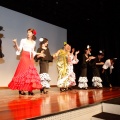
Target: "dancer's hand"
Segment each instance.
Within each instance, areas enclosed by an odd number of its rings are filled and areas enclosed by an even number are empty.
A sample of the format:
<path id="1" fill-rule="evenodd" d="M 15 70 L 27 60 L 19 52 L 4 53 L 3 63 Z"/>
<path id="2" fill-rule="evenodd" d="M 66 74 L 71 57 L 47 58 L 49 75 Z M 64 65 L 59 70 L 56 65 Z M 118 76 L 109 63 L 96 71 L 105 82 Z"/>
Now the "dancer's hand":
<path id="1" fill-rule="evenodd" d="M 46 54 L 39 53 L 37 56 L 37 58 L 43 57 L 44 59 L 45 55 Z"/>
<path id="2" fill-rule="evenodd" d="M 80 53 L 80 51 L 76 51 L 75 54 L 78 55 L 76 54 Z"/>
<path id="3" fill-rule="evenodd" d="M 17 44 L 15 43 L 17 43 L 17 39 L 13 39 L 13 41 L 12 39 L 13 43 Z"/>
<path id="4" fill-rule="evenodd" d="M 54 59 L 56 56 L 56 54 L 51 55 L 53 56 Z"/>
<path id="5" fill-rule="evenodd" d="M 97 57 L 91 56 L 90 55 L 89 60 L 95 59 Z"/>
<path id="6" fill-rule="evenodd" d="M 37 53 L 37 58 L 42 57 L 44 58 L 46 55 L 44 54 L 44 50 L 42 50 L 41 53 Z"/>
<path id="7" fill-rule="evenodd" d="M 17 41 L 17 39 L 14 39 L 12 40 L 14 44 L 13 46 L 16 50 L 18 48 Z"/>

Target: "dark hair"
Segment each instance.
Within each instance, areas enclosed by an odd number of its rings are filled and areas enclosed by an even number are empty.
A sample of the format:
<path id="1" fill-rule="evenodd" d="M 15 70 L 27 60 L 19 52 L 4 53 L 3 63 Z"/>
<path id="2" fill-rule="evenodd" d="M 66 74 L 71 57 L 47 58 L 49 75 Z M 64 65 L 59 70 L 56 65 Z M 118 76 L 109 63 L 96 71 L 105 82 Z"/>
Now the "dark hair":
<path id="1" fill-rule="evenodd" d="M 43 40 L 44 41 L 40 42 L 40 47 L 42 47 L 42 43 L 43 44 L 49 41 L 48 40 L 47 38 L 43 38 Z"/>
<path id="2" fill-rule="evenodd" d="M 116 58 L 109 58 L 114 62 L 115 64 L 115 61 L 118 59 Z"/>
<path id="3" fill-rule="evenodd" d="M 29 32 L 27 31 L 31 31 L 34 35 L 33 34 L 32 38 L 34 41 L 37 39 L 35 35 L 37 35 L 36 34 L 36 30 L 32 28 L 30 28 L 26 31 Z M 35 34 L 34 34 L 34 33 L 35 33 Z"/>
<path id="4" fill-rule="evenodd" d="M 104 52 L 101 50 L 99 50 L 98 53 L 98 55 L 104 56 Z"/>
<path id="5" fill-rule="evenodd" d="M 87 49 L 91 49 L 91 47 L 92 46 L 89 45 L 85 46 L 84 51 L 89 50 Z"/>

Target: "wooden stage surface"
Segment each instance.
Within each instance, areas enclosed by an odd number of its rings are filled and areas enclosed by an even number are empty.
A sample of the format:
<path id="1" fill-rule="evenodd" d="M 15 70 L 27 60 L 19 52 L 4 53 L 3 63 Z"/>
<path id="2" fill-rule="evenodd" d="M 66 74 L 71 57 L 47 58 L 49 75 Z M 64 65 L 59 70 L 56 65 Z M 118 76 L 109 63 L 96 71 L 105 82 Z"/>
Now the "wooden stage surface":
<path id="1" fill-rule="evenodd" d="M 23 120 L 31 118 L 43 116 L 57 113 L 62 112 L 69 110 L 81 108 L 89 106 L 95 104 L 114 98 L 120 97 L 120 87 L 107 88 L 103 88 L 99 89 L 89 88 L 86 90 L 80 89 L 76 89 L 70 90 L 66 92 L 60 92 L 58 87 L 51 87 L 51 88 L 47 90 L 49 91 L 48 94 L 40 94 L 40 91 L 38 90 L 34 90 L 35 95 L 33 96 L 26 95 L 24 96 L 20 96 L 17 91 L 12 90 L 8 89 L 0 89 L 0 120 Z"/>

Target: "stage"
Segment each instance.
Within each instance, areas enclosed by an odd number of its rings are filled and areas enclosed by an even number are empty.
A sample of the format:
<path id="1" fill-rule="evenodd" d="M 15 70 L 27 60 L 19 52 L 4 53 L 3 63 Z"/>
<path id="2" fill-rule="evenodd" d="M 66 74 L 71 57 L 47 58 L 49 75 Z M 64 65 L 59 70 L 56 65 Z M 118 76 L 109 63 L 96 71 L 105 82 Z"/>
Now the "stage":
<path id="1" fill-rule="evenodd" d="M 96 89 L 91 87 L 86 90 L 75 88 L 72 90 L 71 90 L 64 92 L 60 92 L 58 87 L 51 87 L 50 89 L 46 89 L 49 91 L 48 94 L 40 94 L 40 91 L 38 90 L 34 90 L 35 95 L 33 96 L 27 95 L 23 96 L 18 94 L 18 91 L 16 91 L 4 88 L 0 88 L 0 120 L 19 120 L 45 118 L 45 116 L 49 116 L 57 114 L 80 109 L 96 105 L 104 101 L 115 98 L 120 97 L 120 87 L 107 88 L 107 87 Z"/>

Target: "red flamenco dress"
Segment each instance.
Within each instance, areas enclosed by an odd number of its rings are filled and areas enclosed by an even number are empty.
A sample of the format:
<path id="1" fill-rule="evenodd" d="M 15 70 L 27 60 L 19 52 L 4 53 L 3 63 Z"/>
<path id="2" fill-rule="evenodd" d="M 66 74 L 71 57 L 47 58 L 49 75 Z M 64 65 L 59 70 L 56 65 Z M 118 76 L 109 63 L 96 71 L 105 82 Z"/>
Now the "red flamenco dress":
<path id="1" fill-rule="evenodd" d="M 22 52 L 19 64 L 18 65 L 14 75 L 11 82 L 8 85 L 9 88 L 13 90 L 18 90 L 31 91 L 35 89 L 41 89 L 42 87 L 41 83 L 40 82 L 40 78 L 36 68 L 35 69 L 34 63 L 33 54 L 27 51 L 22 51 Z"/>

